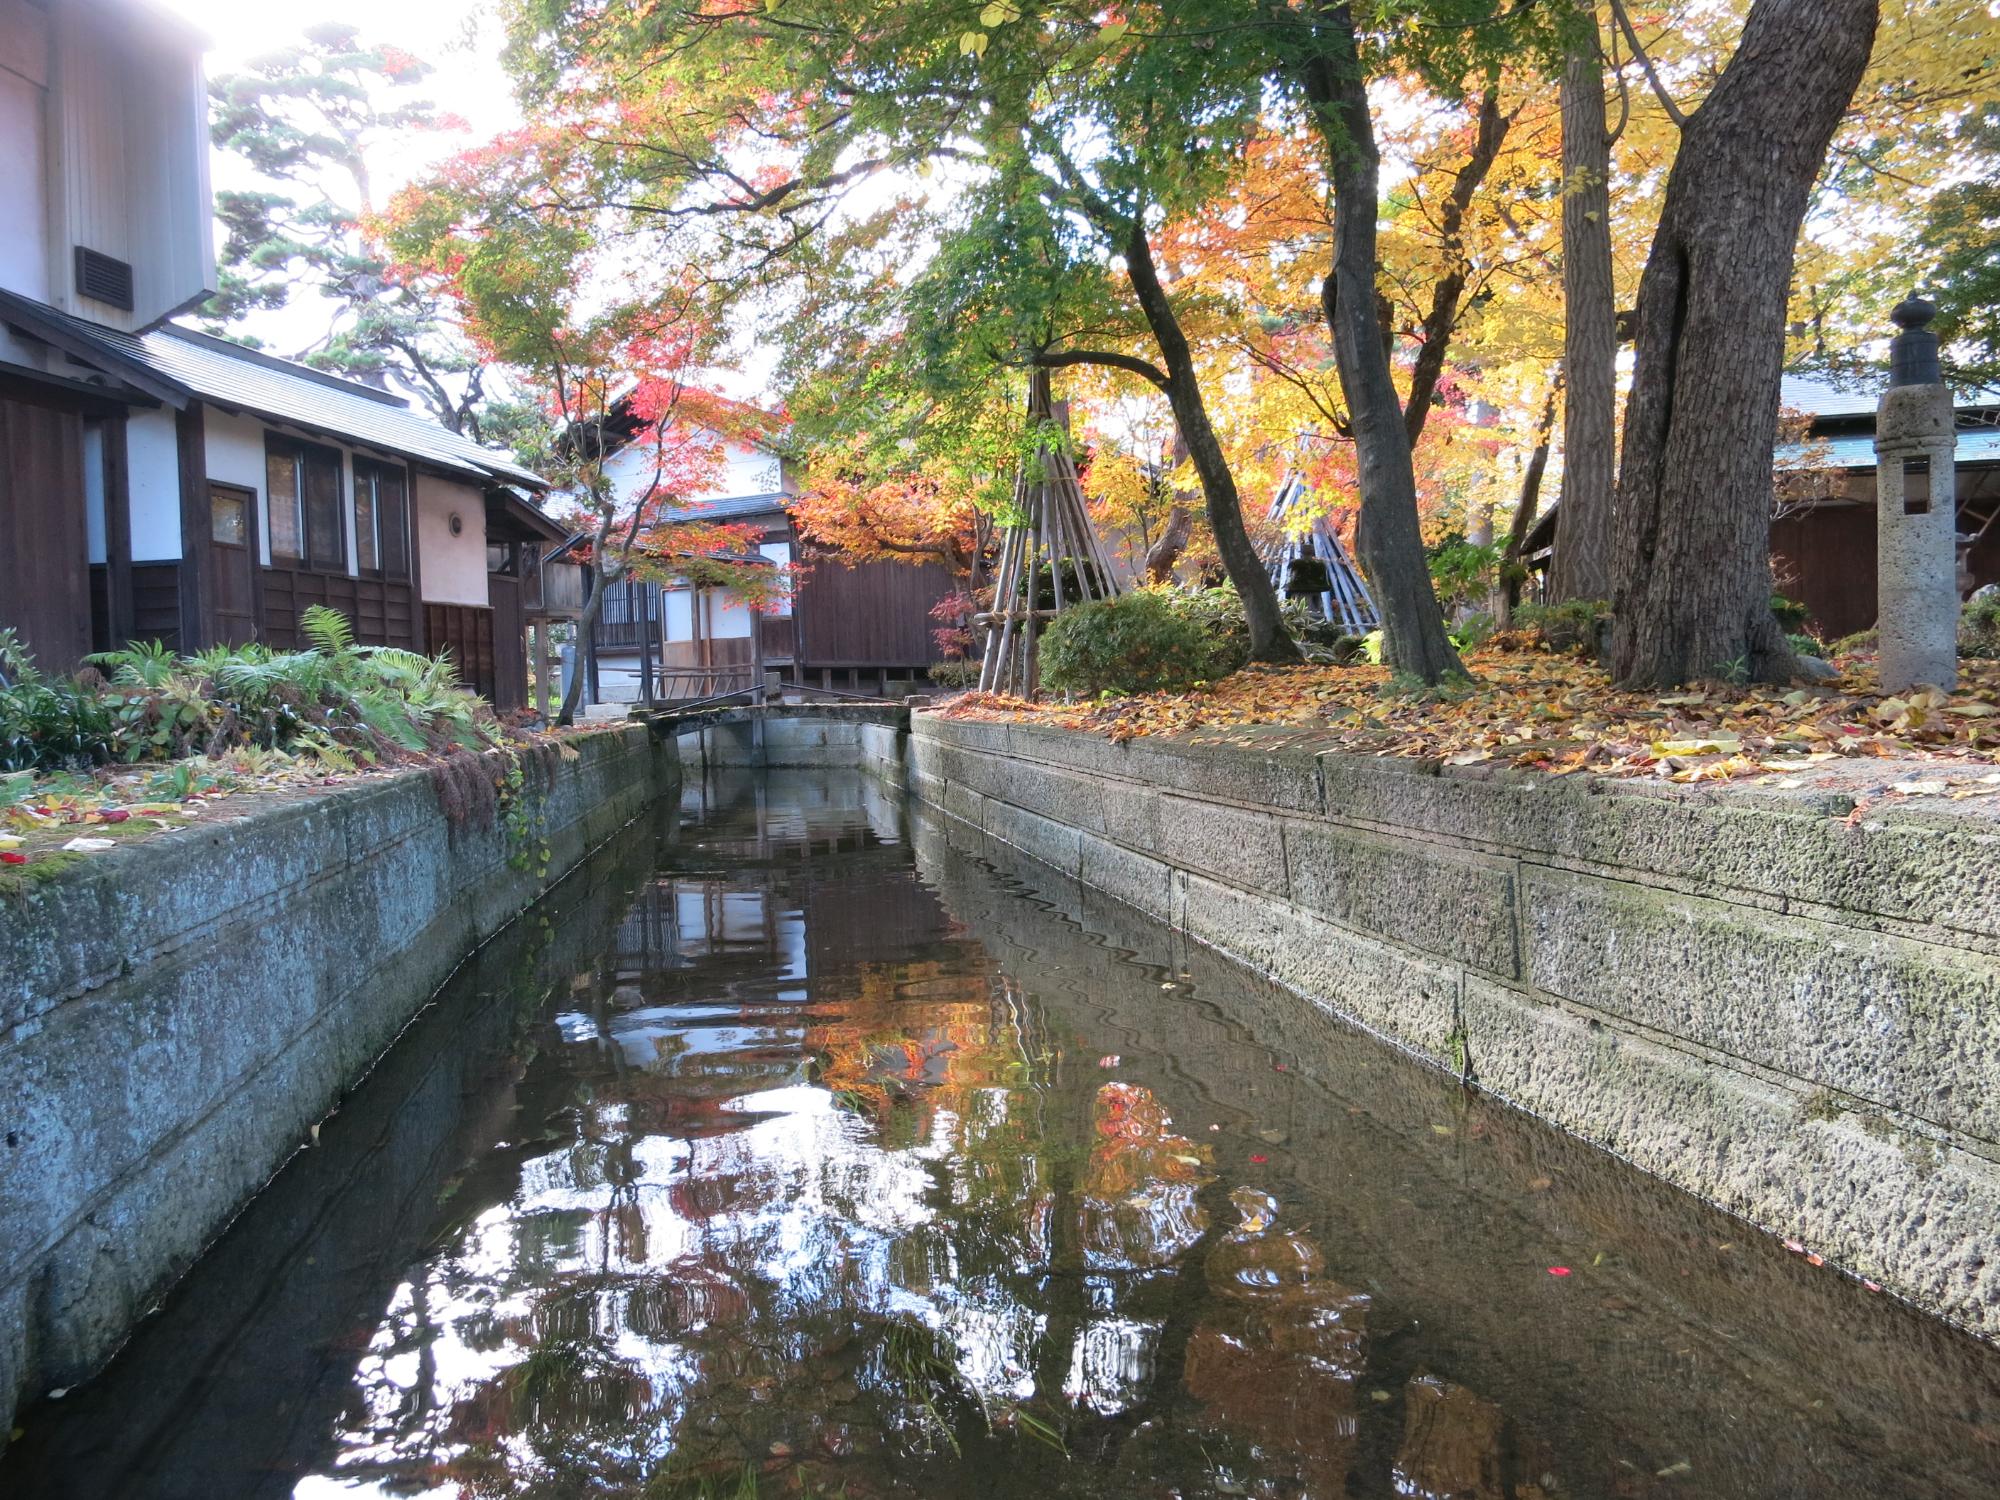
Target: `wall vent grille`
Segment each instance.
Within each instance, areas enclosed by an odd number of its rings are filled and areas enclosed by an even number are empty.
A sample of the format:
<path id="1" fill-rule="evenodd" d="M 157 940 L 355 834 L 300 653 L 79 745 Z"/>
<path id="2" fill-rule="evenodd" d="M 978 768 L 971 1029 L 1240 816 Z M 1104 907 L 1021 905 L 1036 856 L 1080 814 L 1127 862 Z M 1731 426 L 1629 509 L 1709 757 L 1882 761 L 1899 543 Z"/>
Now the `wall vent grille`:
<path id="1" fill-rule="evenodd" d="M 75 250 L 75 277 L 77 294 L 128 312 L 134 309 L 134 278 L 131 264 L 87 247 L 77 246 Z"/>

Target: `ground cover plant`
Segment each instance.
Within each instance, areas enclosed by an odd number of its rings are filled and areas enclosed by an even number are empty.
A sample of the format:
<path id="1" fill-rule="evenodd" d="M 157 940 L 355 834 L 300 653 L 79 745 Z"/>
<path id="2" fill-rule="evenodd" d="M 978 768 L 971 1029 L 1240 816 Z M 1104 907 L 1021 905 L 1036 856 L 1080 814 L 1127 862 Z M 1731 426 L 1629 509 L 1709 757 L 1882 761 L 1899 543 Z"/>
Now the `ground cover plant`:
<path id="1" fill-rule="evenodd" d="M 448 813 L 461 803 L 496 806 L 518 771 L 520 736 L 502 728 L 485 702 L 460 684 L 450 658 L 357 644 L 348 621 L 337 611 L 313 605 L 300 618 L 306 648 L 280 652 L 255 643 L 180 656 L 155 641 L 95 656 L 74 677 L 42 673 L 10 632 L 0 632 L 0 864 L 46 874 L 127 839 L 182 825 L 232 793 L 328 786 L 365 771 L 429 765 Z M 481 752 L 503 750 L 491 777 L 467 775 Z M 473 778 L 492 787 L 468 800 L 463 788 Z"/>

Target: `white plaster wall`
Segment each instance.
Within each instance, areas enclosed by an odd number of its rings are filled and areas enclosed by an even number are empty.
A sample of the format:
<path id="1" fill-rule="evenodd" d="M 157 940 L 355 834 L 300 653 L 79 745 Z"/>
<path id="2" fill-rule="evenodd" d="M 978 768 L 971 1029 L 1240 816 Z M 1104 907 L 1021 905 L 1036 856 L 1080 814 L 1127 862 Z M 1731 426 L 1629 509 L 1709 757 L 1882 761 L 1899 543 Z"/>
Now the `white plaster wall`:
<path id="1" fill-rule="evenodd" d="M 127 459 L 131 514 L 129 521 L 133 561 L 178 560 L 182 555 L 180 517 L 178 449 L 174 412 L 166 408 L 133 410 L 127 424 Z"/>
<path id="2" fill-rule="evenodd" d="M 707 627 L 705 632 L 711 639 L 737 639 L 750 637 L 754 626 L 752 612 L 746 603 L 732 591 L 710 590 L 705 593 L 704 601 Z"/>
<path id="3" fill-rule="evenodd" d="M 688 503 L 780 492 L 789 489 L 780 459 L 753 445 L 742 443 L 729 443 L 709 485 L 690 497 Z M 654 461 L 651 452 L 639 444 L 616 452 L 606 461 L 605 472 L 622 504 L 632 504 L 646 491 L 653 479 Z"/>
<path id="4" fill-rule="evenodd" d="M 250 489 L 258 498 L 257 512 L 260 561 L 268 566 L 270 560 L 266 486 L 264 424 L 252 417 L 209 409 L 205 411 L 206 474 L 209 479 Z"/>
<path id="5" fill-rule="evenodd" d="M 42 87 L 0 64 L 0 287 L 45 302 L 50 296 L 47 261 L 48 216 L 45 177 L 46 141 Z M 0 7 L 0 28 L 10 28 L 7 9 Z"/>
<path id="6" fill-rule="evenodd" d="M 777 457 L 749 444 L 730 443 L 726 447 L 723 461 L 710 487 L 700 492 L 695 498 L 699 500 L 713 500 L 737 496 L 776 493 L 783 489 L 782 465 Z"/>
<path id="7" fill-rule="evenodd" d="M 422 596 L 427 602 L 488 606 L 483 494 L 474 487 L 420 473 L 416 479 L 416 533 L 420 559 Z M 447 520 L 454 511 L 463 519 L 462 535 L 452 537 Z"/>

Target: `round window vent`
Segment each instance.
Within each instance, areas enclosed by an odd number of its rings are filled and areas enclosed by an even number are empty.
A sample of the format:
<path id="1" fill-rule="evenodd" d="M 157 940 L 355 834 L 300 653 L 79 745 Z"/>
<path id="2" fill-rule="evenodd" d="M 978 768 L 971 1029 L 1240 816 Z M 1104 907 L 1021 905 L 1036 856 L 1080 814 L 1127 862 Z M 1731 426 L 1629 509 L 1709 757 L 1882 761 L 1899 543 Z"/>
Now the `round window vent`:
<path id="1" fill-rule="evenodd" d="M 462 534 L 464 524 L 461 515 L 456 512 L 451 512 L 448 519 L 448 528 L 451 535 L 456 537 Z"/>

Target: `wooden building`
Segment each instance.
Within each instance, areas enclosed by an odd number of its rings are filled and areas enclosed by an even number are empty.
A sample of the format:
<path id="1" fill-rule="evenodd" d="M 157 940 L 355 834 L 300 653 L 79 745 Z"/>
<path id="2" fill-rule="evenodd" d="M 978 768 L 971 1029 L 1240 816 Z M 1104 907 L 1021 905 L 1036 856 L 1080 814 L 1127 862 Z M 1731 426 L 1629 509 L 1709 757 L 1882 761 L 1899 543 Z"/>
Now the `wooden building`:
<path id="1" fill-rule="evenodd" d="M 173 325 L 171 316 L 204 300 L 215 281 L 201 40 L 144 0 L 0 1 L 0 396 L 0 625 L 15 628 L 44 669 L 67 670 L 92 651 L 155 638 L 185 651 L 257 639 L 279 649 L 300 645 L 299 616 L 312 603 L 341 609 L 363 642 L 453 652 L 468 677 L 503 708 L 526 699 L 517 547 L 551 547 L 562 535 L 514 492 L 544 488 L 538 476 L 427 419 L 394 394 Z"/>
<path id="2" fill-rule="evenodd" d="M 1877 618 L 1877 586 L 1874 428 L 1879 389 L 1871 386 L 1845 386 L 1810 377 L 1786 376 L 1780 405 L 1809 419 L 1803 440 L 1781 446 L 1774 456 L 1774 511 L 1771 530 L 1771 564 L 1776 591 L 1806 606 L 1808 630 L 1829 641 L 1872 628 Z M 2000 395 L 1999 390 L 1964 397 L 1956 406 L 1956 484 L 1961 594 L 2000 580 Z M 1532 572 L 1545 580 L 1555 541 L 1557 507 L 1550 507 L 1525 538 L 1522 558 Z"/>
<path id="3" fill-rule="evenodd" d="M 1782 481 L 1796 481 L 1796 496 L 1781 496 L 1772 527 L 1771 552 L 1777 590 L 1807 606 L 1809 627 L 1829 641 L 1873 627 L 1877 616 L 1875 415 L 1879 389 L 1839 387 L 1820 380 L 1786 377 L 1782 405 L 1812 417 L 1806 442 L 1779 450 Z M 1964 398 L 1956 406 L 1956 496 L 1961 595 L 2000 578 L 2000 390 Z"/>
<path id="4" fill-rule="evenodd" d="M 749 444 L 731 444 L 719 485 L 757 485 L 746 492 L 714 494 L 661 518 L 760 528 L 757 556 L 740 559 L 741 567 L 774 567 L 786 576 L 780 601 L 754 610 L 737 591 L 725 588 L 624 582 L 609 592 L 595 635 L 598 701 L 634 701 L 643 696 L 642 669 L 650 661 L 654 698 L 691 698 L 744 686 L 775 672 L 781 681 L 882 694 L 922 683 L 939 654 L 929 610 L 956 587 L 950 571 L 939 564 L 851 563 L 799 536 L 788 507 L 795 492 L 780 460 Z"/>

